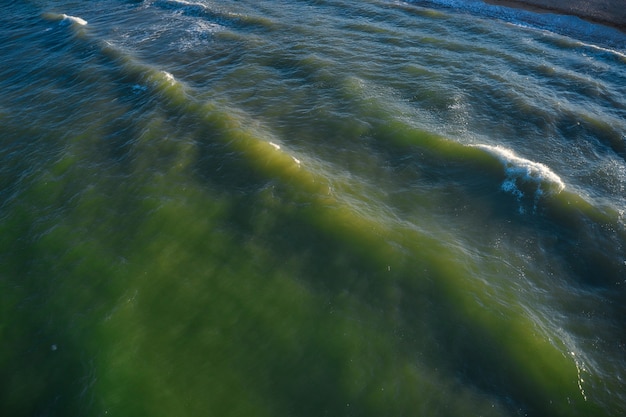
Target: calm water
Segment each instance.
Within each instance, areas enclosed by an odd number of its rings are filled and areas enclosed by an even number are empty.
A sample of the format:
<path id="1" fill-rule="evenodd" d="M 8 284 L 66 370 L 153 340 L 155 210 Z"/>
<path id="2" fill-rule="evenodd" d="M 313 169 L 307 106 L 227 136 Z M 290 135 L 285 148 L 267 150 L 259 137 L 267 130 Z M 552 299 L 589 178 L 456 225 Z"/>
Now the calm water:
<path id="1" fill-rule="evenodd" d="M 0 416 L 624 416 L 626 412 L 626 36 L 570 18 L 514 12 L 473 2 L 453 2 L 234 0 L 8 1 L 0 21 Z"/>

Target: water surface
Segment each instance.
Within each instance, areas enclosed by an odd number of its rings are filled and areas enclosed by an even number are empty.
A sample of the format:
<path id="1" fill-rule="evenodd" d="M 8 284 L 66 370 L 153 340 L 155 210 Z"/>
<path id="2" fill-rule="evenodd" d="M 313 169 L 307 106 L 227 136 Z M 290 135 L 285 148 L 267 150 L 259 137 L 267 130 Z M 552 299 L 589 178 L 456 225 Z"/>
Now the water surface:
<path id="1" fill-rule="evenodd" d="M 449 2 L 343 1 L 102 1 L 90 2 L 54 1 L 12 2 L 0 17 L 0 237 L 0 414 L 10 416 L 199 416 L 339 416 L 622 416 L 626 411 L 626 215 L 626 38 L 617 31 L 496 8 L 451 8 Z"/>

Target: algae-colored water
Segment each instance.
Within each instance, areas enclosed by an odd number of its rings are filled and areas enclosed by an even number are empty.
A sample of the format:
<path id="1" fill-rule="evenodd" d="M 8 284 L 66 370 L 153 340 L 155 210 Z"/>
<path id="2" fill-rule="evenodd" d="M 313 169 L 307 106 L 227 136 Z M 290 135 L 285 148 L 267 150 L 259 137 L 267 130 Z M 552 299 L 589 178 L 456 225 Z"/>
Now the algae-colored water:
<path id="1" fill-rule="evenodd" d="M 10 416 L 322 416 L 620 416 L 625 410 L 624 280 L 626 276 L 624 211 L 626 110 L 624 57 L 618 34 L 603 43 L 514 25 L 465 12 L 384 1 L 294 2 L 106 1 L 90 3 L 42 2 L 11 4 L 1 21 L 0 135 L 0 414 Z"/>

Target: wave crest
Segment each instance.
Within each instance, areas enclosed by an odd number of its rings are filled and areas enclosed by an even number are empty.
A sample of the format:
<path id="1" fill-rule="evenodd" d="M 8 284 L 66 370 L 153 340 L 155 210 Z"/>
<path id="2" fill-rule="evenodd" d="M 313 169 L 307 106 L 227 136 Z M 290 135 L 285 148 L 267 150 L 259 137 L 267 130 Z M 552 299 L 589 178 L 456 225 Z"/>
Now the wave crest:
<path id="1" fill-rule="evenodd" d="M 69 25 L 74 24 L 81 26 L 85 26 L 89 23 L 86 20 L 80 17 L 68 15 L 63 13 L 64 14 L 50 13 L 43 14 L 44 19 L 55 21 L 60 21 L 64 23 Z"/>
<path id="2" fill-rule="evenodd" d="M 535 201 L 544 194 L 557 194 L 565 189 L 565 185 L 561 178 L 547 166 L 541 163 L 520 157 L 511 150 L 500 146 L 496 146 L 480 144 L 470 146 L 481 149 L 496 157 L 503 166 L 506 178 L 501 185 L 502 190 L 513 195 L 520 201 L 524 198 L 529 191 L 532 192 Z M 519 211 L 523 212 L 521 206 Z"/>

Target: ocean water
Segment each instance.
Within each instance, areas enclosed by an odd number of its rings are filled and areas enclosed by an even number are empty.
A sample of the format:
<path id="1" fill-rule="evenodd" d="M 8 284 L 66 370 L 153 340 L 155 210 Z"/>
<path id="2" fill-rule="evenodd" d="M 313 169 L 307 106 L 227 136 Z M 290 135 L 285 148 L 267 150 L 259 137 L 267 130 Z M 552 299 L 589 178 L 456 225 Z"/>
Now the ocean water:
<path id="1" fill-rule="evenodd" d="M 0 15 L 0 410 L 1 416 L 615 416 L 626 415 L 626 35 L 576 19 L 514 11 L 476 2 L 363 0 L 244 0 L 44 1 L 8 1 Z"/>

